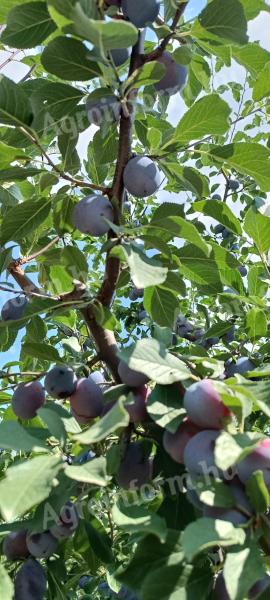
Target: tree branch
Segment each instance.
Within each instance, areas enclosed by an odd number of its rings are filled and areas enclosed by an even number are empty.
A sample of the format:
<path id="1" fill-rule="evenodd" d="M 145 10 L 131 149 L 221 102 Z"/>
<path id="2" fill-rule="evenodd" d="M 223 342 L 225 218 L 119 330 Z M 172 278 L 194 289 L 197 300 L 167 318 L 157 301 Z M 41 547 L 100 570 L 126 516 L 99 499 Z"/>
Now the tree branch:
<path id="1" fill-rule="evenodd" d="M 184 0 L 176 11 L 171 27 L 171 32 L 165 37 L 157 48 L 152 52 L 145 56 L 144 62 L 148 62 L 156 60 L 161 57 L 163 53 L 166 49 L 169 43 L 173 37 L 180 19 L 181 19 L 188 4 L 189 0 Z"/>

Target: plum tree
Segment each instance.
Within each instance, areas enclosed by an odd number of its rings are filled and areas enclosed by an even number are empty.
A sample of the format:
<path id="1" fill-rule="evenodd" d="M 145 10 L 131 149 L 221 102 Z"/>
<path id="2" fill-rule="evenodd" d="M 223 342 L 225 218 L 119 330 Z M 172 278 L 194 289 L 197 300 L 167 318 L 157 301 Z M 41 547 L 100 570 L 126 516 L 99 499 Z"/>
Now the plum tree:
<path id="1" fill-rule="evenodd" d="M 138 198 L 143 198 L 155 194 L 158 190 L 161 184 L 161 178 L 160 173 L 155 163 L 150 158 L 143 156 L 135 156 L 129 160 L 124 170 L 123 176 L 125 188 L 129 193 Z"/>
<path id="2" fill-rule="evenodd" d="M 241 276 L 243 276 L 243 277 L 247 275 L 248 272 L 246 267 L 242 265 L 241 264 L 238 268 L 238 270 Z"/>
<path id="3" fill-rule="evenodd" d="M 90 420 L 97 417 L 101 414 L 103 406 L 103 393 L 97 385 L 92 379 L 88 378 L 82 378 L 78 380 L 75 392 L 70 396 L 70 404 L 73 412 L 75 416 L 83 419 Z"/>
<path id="4" fill-rule="evenodd" d="M 30 557 L 19 569 L 16 574 L 14 582 L 14 592 L 15 590 L 14 600 L 44 600 L 46 592 L 46 588 L 47 584 L 45 572 L 40 563 Z"/>
<path id="5" fill-rule="evenodd" d="M 229 363 L 226 367 L 226 376 L 228 377 L 232 377 L 237 374 L 244 375 L 249 371 L 253 371 L 256 368 L 254 363 L 247 357 L 239 357 L 235 363 L 233 362 Z"/>
<path id="6" fill-rule="evenodd" d="M 270 439 L 265 439 L 260 442 L 256 448 L 237 464 L 237 472 L 240 479 L 245 484 L 255 471 L 260 470 L 263 472 L 264 479 L 267 487 L 270 489 Z"/>
<path id="7" fill-rule="evenodd" d="M 96 385 L 100 385 L 100 389 L 102 389 L 102 384 L 106 383 L 105 382 L 104 372 L 96 370 L 91 372 L 88 378 L 92 380 Z"/>
<path id="8" fill-rule="evenodd" d="M 212 199 L 220 201 L 222 200 L 222 198 L 220 194 L 213 194 Z"/>
<path id="9" fill-rule="evenodd" d="M 229 179 L 227 183 L 229 189 L 233 191 L 239 190 L 237 189 L 241 186 L 240 185 L 239 181 L 233 179 Z"/>
<path id="10" fill-rule="evenodd" d="M 66 539 L 72 536 L 78 525 L 79 521 L 79 516 L 75 504 L 71 502 L 67 502 L 62 508 L 58 520 L 50 527 L 49 531 L 57 540 Z"/>
<path id="11" fill-rule="evenodd" d="M 135 301 L 140 298 L 144 295 L 144 290 L 140 288 L 132 288 L 130 291 L 129 295 L 129 299 L 132 301 Z"/>
<path id="12" fill-rule="evenodd" d="M 187 469 L 191 474 L 196 476 L 202 475 L 209 471 L 215 467 L 216 471 L 214 456 L 215 443 L 219 435 L 219 431 L 213 430 L 204 430 L 193 436 L 188 442 L 184 449 L 184 463 Z"/>
<path id="13" fill-rule="evenodd" d="M 27 547 L 26 542 L 27 530 L 24 529 L 17 532 L 12 532 L 5 537 L 3 543 L 3 553 L 8 560 L 12 561 L 27 558 L 29 555 L 29 551 Z"/>
<path id="14" fill-rule="evenodd" d="M 186 391 L 184 397 L 184 406 L 190 419 L 198 426 L 204 428 L 220 429 L 223 425 L 226 419 L 230 418 L 231 414 L 229 409 L 223 403 L 219 394 L 215 389 L 212 380 L 206 379 L 191 385 Z"/>
<path id="15" fill-rule="evenodd" d="M 218 235 L 218 234 L 222 234 L 226 228 L 221 224 L 219 224 L 214 227 L 214 233 Z"/>
<path id="16" fill-rule="evenodd" d="M 17 417 L 24 419 L 31 419 L 35 417 L 38 409 L 44 404 L 45 400 L 45 393 L 43 387 L 39 381 L 31 381 L 33 382 L 23 383 L 19 384 L 19 385 L 14 392 L 12 399 L 12 408 Z"/>
<path id="17" fill-rule="evenodd" d="M 144 28 L 148 23 L 152 23 L 157 17 L 159 12 L 160 4 L 159 0 L 136 0 L 136 2 L 133 0 L 122 0 L 121 4 L 124 16 L 132 22 L 136 27 L 140 28 Z"/>
<path id="18" fill-rule="evenodd" d="M 130 49 L 128 48 L 124 48 L 122 49 L 113 49 L 110 51 L 114 63 L 116 67 L 118 67 L 122 65 L 129 59 L 130 53 Z M 120 112 L 119 110 L 119 114 L 120 116 Z"/>
<path id="19" fill-rule="evenodd" d="M 153 85 L 157 91 L 170 96 L 175 94 L 183 89 L 186 83 L 187 79 L 187 68 L 184 66 L 176 63 L 169 52 L 164 52 L 161 57 L 159 57 L 157 61 L 165 67 L 165 73 L 161 80 Z"/>
<path id="20" fill-rule="evenodd" d="M 3 306 L 1 310 L 1 317 L 3 321 L 9 321 L 16 320 L 22 318 L 26 308 L 29 302 L 26 296 L 18 296 L 11 299 L 6 302 Z"/>
<path id="21" fill-rule="evenodd" d="M 125 489 L 135 490 L 148 483 L 152 477 L 152 463 L 151 459 L 145 456 L 143 446 L 138 442 L 131 442 L 128 447 L 125 456 L 121 462 L 117 476 L 119 486 Z"/>
<path id="22" fill-rule="evenodd" d="M 125 404 L 125 408 L 129 414 L 131 424 L 132 423 L 139 422 L 143 422 L 148 419 L 148 415 L 146 405 L 146 401 L 150 391 L 148 387 L 144 385 L 133 389 L 132 392 L 133 398 L 133 402 Z"/>
<path id="23" fill-rule="evenodd" d="M 144 310 L 140 310 L 138 314 L 138 321 L 140 322 L 146 319 L 148 315 L 147 311 L 143 309 Z"/>
<path id="24" fill-rule="evenodd" d="M 89 123 L 97 126 L 101 126 L 103 122 L 111 123 L 120 120 L 121 105 L 118 99 L 112 94 L 106 93 L 106 89 L 102 89 L 100 90 L 94 90 L 88 98 L 86 102 L 86 111 Z M 116 65 L 116 62 L 124 58 L 121 50 L 113 50 L 115 58 L 114 61 L 116 66 L 118 66 L 127 60 L 128 56 L 123 61 Z"/>
<path id="25" fill-rule="evenodd" d="M 120 361 L 119 365 L 118 370 L 119 375 L 122 382 L 130 387 L 137 388 L 146 384 L 149 380 L 149 378 L 145 375 L 144 374 L 134 370 L 129 367 L 124 361 Z"/>
<path id="26" fill-rule="evenodd" d="M 28 533 L 26 540 L 27 547 L 31 555 L 36 558 L 47 558 L 53 555 L 57 549 L 58 543 L 57 539 L 48 531 L 41 533 Z"/>
<path id="27" fill-rule="evenodd" d="M 63 399 L 68 397 L 75 392 L 76 387 L 77 383 L 77 379 L 75 374 L 72 368 L 63 365 L 59 365 L 51 369 L 46 375 L 44 384 L 47 392 L 52 398 Z"/>
<path id="28" fill-rule="evenodd" d="M 78 203 L 76 204 L 73 215 L 73 220 L 75 228 L 79 230 L 81 233 L 90 235 L 96 237 L 102 236 L 108 232 L 111 226 L 103 219 L 107 219 L 113 222 L 114 214 L 112 205 L 108 198 L 100 194 L 94 194 L 86 197 Z"/>
<path id="29" fill-rule="evenodd" d="M 175 462 L 182 464 L 184 461 L 184 450 L 186 446 L 190 439 L 200 431 L 200 428 L 196 425 L 188 418 L 186 417 L 180 425 L 176 432 L 172 433 L 167 430 L 164 432 L 163 439 L 163 445 L 166 451 L 171 457 Z"/>

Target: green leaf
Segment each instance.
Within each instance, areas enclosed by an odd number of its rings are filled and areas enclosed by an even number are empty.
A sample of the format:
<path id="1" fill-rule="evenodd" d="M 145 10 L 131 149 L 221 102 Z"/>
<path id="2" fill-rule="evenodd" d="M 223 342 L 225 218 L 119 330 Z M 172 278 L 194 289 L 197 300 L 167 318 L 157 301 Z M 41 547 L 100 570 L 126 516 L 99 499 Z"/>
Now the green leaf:
<path id="1" fill-rule="evenodd" d="M 84 525 L 89 542 L 95 554 L 104 563 L 113 563 L 113 557 L 111 549 L 111 541 L 107 533 L 98 520 L 93 518 L 91 522 L 87 520 L 84 521 Z"/>
<path id="2" fill-rule="evenodd" d="M 186 278 L 196 283 L 206 291 L 206 293 L 213 293 L 222 292 L 223 290 L 219 269 L 213 251 L 210 256 L 207 256 L 198 248 L 192 244 L 189 244 L 174 253 L 179 257 L 179 270 Z"/>
<path id="3" fill-rule="evenodd" d="M 37 200 L 29 200 L 9 210 L 4 218 L 1 226 L 0 235 L 1 243 L 4 244 L 8 241 L 12 240 L 19 241 L 23 238 L 28 236 L 33 231 L 37 229 L 37 227 L 43 223 L 50 213 L 51 203 L 50 199 L 41 198 Z"/>
<path id="4" fill-rule="evenodd" d="M 239 221 L 227 204 L 224 202 L 213 199 L 204 200 L 193 203 L 192 207 L 196 213 L 196 211 L 200 212 L 215 219 L 222 224 L 228 229 L 238 236 L 242 234 L 241 227 Z"/>
<path id="5" fill-rule="evenodd" d="M 68 173 L 75 174 L 80 170 L 80 158 L 76 149 L 76 146 L 78 141 L 78 137 L 68 133 L 64 133 L 58 136 L 58 145 L 60 152 L 62 156 L 63 170 Z"/>
<path id="6" fill-rule="evenodd" d="M 155 322 L 161 326 L 172 327 L 174 325 L 175 319 L 179 310 L 179 303 L 175 294 L 166 289 L 159 287 L 149 287 L 145 290 L 144 299 L 144 307 L 147 312 Z"/>
<path id="7" fill-rule="evenodd" d="M 252 77 L 257 78 L 258 75 L 270 60 L 270 53 L 266 49 L 262 47 L 257 43 L 250 43 L 245 46 L 239 47 L 233 47 L 232 50 L 234 59 L 240 64 L 242 65 L 251 73 Z"/>
<path id="8" fill-rule="evenodd" d="M 246 491 L 251 503 L 257 514 L 266 512 L 270 504 L 270 498 L 268 490 L 265 484 L 263 472 L 259 470 L 254 472 L 246 484 Z"/>
<path id="9" fill-rule="evenodd" d="M 184 115 L 177 126 L 172 141 L 168 142 L 169 145 L 173 141 L 178 140 L 184 143 L 192 140 L 199 139 L 204 136 L 210 134 L 217 135 L 224 134 L 228 131 L 229 125 L 230 108 L 226 102 L 217 94 L 211 94 L 197 101 Z"/>
<path id="10" fill-rule="evenodd" d="M 5 477 L 0 481 L 0 510 L 3 517 L 6 521 L 13 520 L 23 515 L 31 509 L 49 496 L 49 494 L 55 483 L 55 478 L 59 472 L 63 467 L 62 461 L 57 457 L 51 456 L 40 456 L 20 462 L 8 468 L 5 473 Z"/>
<path id="11" fill-rule="evenodd" d="M 260 253 L 264 254 L 270 247 L 270 217 L 263 215 L 254 208 L 250 208 L 246 214 L 244 224 L 244 231 L 252 238 L 256 245 Z"/>
<path id="12" fill-rule="evenodd" d="M 66 476 L 76 481 L 103 487 L 107 485 L 109 481 L 109 479 L 106 473 L 106 458 L 101 456 L 93 459 L 80 466 L 76 466 L 68 465 L 65 471 Z"/>
<path id="13" fill-rule="evenodd" d="M 115 524 L 128 533 L 141 532 L 145 534 L 155 534 L 161 541 L 165 541 L 167 533 L 167 529 L 165 520 L 155 513 L 151 513 L 148 509 L 141 506 L 125 506 L 124 502 L 120 502 L 112 507 L 112 517 Z"/>
<path id="14" fill-rule="evenodd" d="M 196 149 L 196 151 L 207 155 L 219 163 L 226 164 L 240 173 L 244 175 L 248 175 L 254 179 L 258 184 L 263 192 L 270 191 L 270 150 L 261 144 L 254 142 L 238 142 L 220 147 L 222 146 L 213 146 L 206 149 L 206 147 L 202 146 Z"/>
<path id="15" fill-rule="evenodd" d="M 90 444 L 99 442 L 108 437 L 112 433 L 127 426 L 129 422 L 129 416 L 123 405 L 123 400 L 120 398 L 118 401 L 108 413 L 97 422 L 88 429 L 81 434 L 75 436 L 75 439 L 81 444 Z"/>
<path id="16" fill-rule="evenodd" d="M 14 596 L 14 587 L 11 579 L 8 573 L 3 565 L 0 565 L 0 597 L 4 599 L 5 600 L 13 600 Z"/>
<path id="17" fill-rule="evenodd" d="M 163 385 L 168 385 L 175 382 L 185 380 L 191 378 L 191 373 L 184 363 L 176 357 L 169 353 L 165 347 L 156 340 L 151 338 L 147 339 L 146 338 L 137 341 L 133 346 L 123 349 L 119 353 L 120 358 L 126 362 L 130 368 L 145 374 L 152 380 Z"/>
<path id="18" fill-rule="evenodd" d="M 11 167 L 9 168 L 0 170 L 0 181 L 4 182 L 17 181 L 21 181 L 39 174 L 44 172 L 43 170 L 32 167 L 27 168 L 19 167 Z"/>
<path id="19" fill-rule="evenodd" d="M 219 41 L 223 40 L 229 42 L 233 42 L 237 44 L 245 44 L 248 42 L 247 31 L 247 22 L 242 4 L 239 0 L 226 0 L 226 3 L 222 0 L 213 0 L 200 14 L 192 29 L 192 34 L 199 37 L 206 37 L 210 36 L 210 38 Z"/>
<path id="20" fill-rule="evenodd" d="M 47 402 L 43 407 L 38 410 L 38 414 L 47 426 L 52 435 L 58 439 L 62 442 L 66 439 L 66 433 L 79 433 L 81 430 L 80 426 L 74 417 L 64 407 L 59 404 L 55 402 Z"/>
<path id="21" fill-rule="evenodd" d="M 215 447 L 215 462 L 218 468 L 225 470 L 227 469 L 241 460 L 255 448 L 262 436 L 257 433 L 252 433 L 238 434 L 233 437 L 227 432 L 223 431 L 216 440 Z"/>
<path id="22" fill-rule="evenodd" d="M 171 432 L 175 433 L 185 414 L 185 410 L 182 405 L 180 391 L 176 385 L 156 385 L 147 400 L 147 412 L 151 417 L 160 427 L 165 428 Z"/>
<path id="23" fill-rule="evenodd" d="M 245 541 L 245 533 L 242 529 L 234 527 L 230 522 L 205 518 L 200 518 L 194 522 L 190 523 L 183 532 L 182 538 L 183 550 L 188 560 L 192 560 L 197 554 L 209 548 L 216 546 L 222 546 L 227 547 L 237 545 L 243 545 Z"/>
<path id="24" fill-rule="evenodd" d="M 73 81 L 87 81 L 99 76 L 101 73 L 100 68 L 97 63 L 92 60 L 92 56 L 83 43 L 75 39 L 66 37 L 59 36 L 50 42 L 43 52 L 41 58 L 42 65 L 47 71 L 63 79 Z"/>
<path id="25" fill-rule="evenodd" d="M 130 270 L 131 278 L 134 284 L 138 288 L 144 288 L 162 283 L 166 280 L 168 269 L 162 266 L 156 259 L 150 258 L 137 246 L 134 244 L 129 244 L 124 242 L 121 246 L 115 246 L 111 252 L 111 256 L 117 256 L 128 263 Z"/>
<path id="26" fill-rule="evenodd" d="M 126 81 L 126 86 L 130 86 L 132 82 L 132 88 L 138 88 L 144 86 L 152 85 L 156 82 L 161 80 L 161 79 L 165 73 L 165 69 L 163 65 L 155 60 L 150 62 L 146 63 L 139 69 L 134 71 L 131 77 Z"/>
<path id="27" fill-rule="evenodd" d="M 212 582 L 212 576 L 210 568 L 205 565 L 192 568 L 191 565 L 187 565 L 183 568 L 177 564 L 170 564 L 149 572 L 143 583 L 142 591 L 144 600 L 154 600 L 158 597 L 161 600 L 196 600 L 197 597 L 201 600 L 206 600 L 209 596 L 208 592 Z"/>
<path id="28" fill-rule="evenodd" d="M 15 83 L 3 75 L 0 78 L 0 122 L 5 125 L 20 126 L 30 125 L 33 117 L 30 102 L 20 85 Z"/>
<path id="29" fill-rule="evenodd" d="M 80 249 L 75 246 L 66 246 L 63 250 L 61 256 L 61 260 L 66 268 L 69 274 L 75 279 L 86 283 L 87 278 L 88 268 L 88 264 L 86 258 L 84 254 Z"/>
<path id="30" fill-rule="evenodd" d="M 169 162 L 167 158 L 166 162 L 162 160 L 160 162 L 163 170 L 167 176 L 170 191 L 185 191 L 189 190 L 199 198 L 207 197 L 210 195 L 208 179 L 201 173 L 192 167 L 183 166 L 176 162 Z"/>
<path id="31" fill-rule="evenodd" d="M 267 332 L 267 321 L 266 316 L 263 310 L 259 309 L 260 308 L 252 307 L 246 315 L 245 326 L 246 324 L 246 332 L 249 338 L 253 341 L 262 337 L 266 336 Z"/>
<path id="32" fill-rule="evenodd" d="M 53 346 L 49 344 L 43 343 L 45 342 L 40 343 L 36 342 L 27 342 L 22 345 L 22 351 L 25 356 L 31 356 L 38 359 L 38 360 L 52 362 L 52 363 L 59 362 L 63 362 L 63 361 L 59 354 L 57 349 Z"/>
<path id="33" fill-rule="evenodd" d="M 11 9 L 15 6 L 23 4 L 29 1 L 27 0 L 1 0 L 0 13 L 0 20 L 1 24 L 6 22 L 6 17 Z"/>
<path id="34" fill-rule="evenodd" d="M 9 12 L 7 20 L 7 25 L 1 36 L 1 41 L 5 44 L 14 48 L 32 48 L 40 44 L 56 29 L 56 25 L 51 19 L 45 2 L 37 2 L 35 1 L 24 4 L 20 6 L 16 6 Z"/>
<path id="35" fill-rule="evenodd" d="M 71 16 L 74 22 L 76 32 L 85 39 L 89 40 L 96 47 L 102 50 L 125 48 L 134 45 L 138 38 L 138 31 L 135 26 L 128 22 L 116 20 L 105 21 L 99 20 L 89 19 L 83 11 L 78 2 L 71 13 Z"/>
<path id="36" fill-rule="evenodd" d="M 1 448 L 16 450 L 16 451 L 29 452 L 33 451 L 37 452 L 41 452 L 48 451 L 48 447 L 47 444 L 37 437 L 29 433 L 29 431 L 14 420 L 14 421 L 3 420 L 0 424 L 0 444 Z"/>
<path id="37" fill-rule="evenodd" d="M 170 237 L 176 237 L 184 239 L 190 242 L 199 248 L 207 255 L 209 254 L 209 248 L 206 242 L 202 238 L 199 233 L 196 227 L 190 222 L 183 218 L 179 216 L 169 216 L 160 220 L 160 221 L 156 219 L 150 223 L 150 228 L 147 227 L 147 231 L 151 233 L 151 229 L 153 229 L 153 233 L 155 233 L 154 227 L 170 233 Z M 156 231 L 157 235 L 160 232 Z"/>
<path id="38" fill-rule="evenodd" d="M 231 600 L 241 600 L 247 597 L 250 589 L 256 582 L 265 576 L 265 570 L 263 566 L 262 559 L 260 552 L 255 543 L 251 541 L 248 547 L 245 548 L 236 552 L 227 553 L 223 569 L 225 583 Z"/>

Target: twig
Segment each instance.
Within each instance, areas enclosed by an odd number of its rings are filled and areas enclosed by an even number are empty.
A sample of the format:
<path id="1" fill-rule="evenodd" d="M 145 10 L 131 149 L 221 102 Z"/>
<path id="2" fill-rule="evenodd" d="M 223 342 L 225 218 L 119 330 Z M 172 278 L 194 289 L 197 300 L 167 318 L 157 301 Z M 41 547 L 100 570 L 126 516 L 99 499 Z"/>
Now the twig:
<path id="1" fill-rule="evenodd" d="M 148 62 L 153 61 L 159 58 L 163 53 L 166 49 L 168 45 L 175 33 L 179 21 L 183 15 L 186 8 L 188 4 L 189 0 L 185 0 L 179 7 L 176 11 L 171 27 L 171 31 L 162 41 L 158 47 L 152 52 L 145 56 L 144 62 Z"/>
<path id="2" fill-rule="evenodd" d="M 27 257 L 22 258 L 15 261 L 13 262 L 19 265 L 23 265 L 32 261 L 38 257 L 39 256 L 43 254 L 52 247 L 60 240 L 60 236 L 57 236 L 44 247 L 40 250 Z"/>

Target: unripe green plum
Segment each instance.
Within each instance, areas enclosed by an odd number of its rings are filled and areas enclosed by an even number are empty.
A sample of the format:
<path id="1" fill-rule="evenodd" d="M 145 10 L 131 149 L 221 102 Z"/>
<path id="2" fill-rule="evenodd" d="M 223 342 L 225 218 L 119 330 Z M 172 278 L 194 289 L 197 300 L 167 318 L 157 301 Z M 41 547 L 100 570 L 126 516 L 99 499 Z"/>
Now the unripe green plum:
<path id="1" fill-rule="evenodd" d="M 12 408 L 17 417 L 23 419 L 31 419 L 35 417 L 38 409 L 44 404 L 45 400 L 45 393 L 43 387 L 39 381 L 34 381 L 32 382 L 19 384 L 14 393 L 12 399 Z"/>
<path id="2" fill-rule="evenodd" d="M 155 163 L 150 158 L 142 156 L 136 156 L 129 160 L 124 170 L 123 177 L 126 190 L 135 197 L 144 198 L 155 194 L 158 190 L 161 184 L 161 178 L 160 173 Z"/>
<path id="3" fill-rule="evenodd" d="M 131 423 L 140 422 L 144 422 L 148 417 L 146 406 L 146 401 L 148 396 L 150 392 L 149 388 L 144 385 L 139 387 L 132 390 L 134 402 L 125 405 L 125 408 L 129 414 L 130 420 Z"/>
<path id="4" fill-rule="evenodd" d="M 14 600 L 44 600 L 46 592 L 46 576 L 43 568 L 36 560 L 29 558 L 19 569 L 16 574 L 14 584 L 15 591 Z"/>
<path id="5" fill-rule="evenodd" d="M 149 378 L 145 375 L 144 374 L 134 370 L 129 367 L 124 361 L 120 361 L 119 365 L 118 370 L 119 375 L 122 382 L 130 387 L 139 387 L 145 385 L 149 380 Z"/>
<path id="6" fill-rule="evenodd" d="M 164 448 L 174 461 L 178 463 L 183 464 L 184 460 L 184 450 L 186 446 L 190 439 L 200 431 L 200 429 L 198 426 L 191 422 L 189 418 L 185 418 L 175 433 L 171 433 L 170 431 L 165 430 L 163 437 L 163 444 Z"/>
<path id="7" fill-rule="evenodd" d="M 213 382 L 209 379 L 205 379 L 191 385 L 186 391 L 184 397 L 184 406 L 191 421 L 201 428 L 221 429 L 225 420 L 231 416 L 230 410 L 223 403 L 220 396 L 214 387 Z"/>
<path id="8" fill-rule="evenodd" d="M 214 452 L 216 441 L 219 435 L 219 431 L 213 430 L 205 430 L 198 433 L 192 437 L 185 447 L 184 452 L 184 463 L 188 471 L 193 475 L 198 476 L 203 475 L 210 470 L 215 467 Z"/>
<path id="9" fill-rule="evenodd" d="M 86 102 L 86 110 L 89 123 L 98 126 L 105 122 L 110 123 L 116 122 L 119 120 L 121 111 L 121 105 L 118 99 L 112 94 L 108 94 L 98 89 L 91 93 Z M 117 54 L 116 57 L 117 60 Z"/>
<path id="10" fill-rule="evenodd" d="M 143 28 L 149 23 L 153 23 L 157 17 L 159 13 L 160 3 L 156 0 L 122 0 L 122 9 L 125 17 L 129 19 L 130 22 L 139 28 Z"/>
<path id="11" fill-rule="evenodd" d="M 22 530 L 17 532 L 12 532 L 6 536 L 3 542 L 3 553 L 8 560 L 12 561 L 21 559 L 29 557 L 29 552 L 26 543 L 27 530 Z"/>
<path id="12" fill-rule="evenodd" d="M 187 68 L 184 66 L 176 63 L 169 52 L 164 52 L 160 58 L 158 58 L 158 62 L 165 67 L 165 73 L 161 80 L 153 85 L 158 92 L 164 93 L 170 96 L 175 94 L 183 89 L 186 83 L 187 79 Z"/>
<path id="13" fill-rule="evenodd" d="M 246 372 L 254 370 L 256 368 L 254 363 L 247 357 L 239 357 L 241 358 L 237 359 L 236 363 L 231 363 L 227 366 L 226 367 L 226 376 L 228 377 L 232 377 L 237 374 L 244 375 L 245 375 Z"/>
<path id="14" fill-rule="evenodd" d="M 27 547 L 31 555 L 36 558 L 47 558 L 53 555 L 57 549 L 58 543 L 55 537 L 48 531 L 41 533 L 28 533 L 26 541 Z"/>
<path id="15" fill-rule="evenodd" d="M 72 368 L 63 365 L 59 365 L 51 369 L 47 374 L 45 378 L 45 388 L 48 394 L 53 398 L 59 399 L 63 399 L 68 397 L 74 392 L 76 388 L 77 380 L 76 376 Z"/>
<path id="16" fill-rule="evenodd" d="M 16 320 L 22 318 L 26 308 L 29 302 L 25 296 L 18 296 L 11 299 L 6 302 L 3 306 L 1 310 L 1 317 L 3 321 Z"/>
<path id="17" fill-rule="evenodd" d="M 270 439 L 262 439 L 253 451 L 237 464 L 237 472 L 239 477 L 241 481 L 245 484 L 255 471 L 260 470 L 263 472 L 264 480 L 266 485 L 270 490 Z"/>
<path id="18" fill-rule="evenodd" d="M 116 67 L 118 67 L 122 65 L 129 59 L 130 55 L 130 49 L 128 48 L 123 48 L 121 49 L 113 49 L 110 51 L 114 63 Z"/>
<path id="19" fill-rule="evenodd" d="M 70 403 L 73 413 L 77 416 L 84 419 L 90 420 L 97 417 L 101 414 L 103 406 L 103 393 L 93 380 L 89 378 L 83 378 L 78 380 L 76 390 L 70 397 Z"/>
<path id="20" fill-rule="evenodd" d="M 145 457 L 142 445 L 138 442 L 132 442 L 128 447 L 126 454 L 120 465 L 117 478 L 120 486 L 125 489 L 135 490 L 148 483 L 152 477 L 152 463 L 151 458 Z"/>
<path id="21" fill-rule="evenodd" d="M 75 207 L 73 215 L 73 220 L 75 228 L 79 230 L 81 233 L 90 235 L 96 237 L 104 236 L 109 230 L 111 226 L 103 220 L 105 218 L 112 222 L 114 218 L 114 214 L 113 207 L 108 198 L 100 194 L 95 194 L 86 197 L 78 203 Z"/>

